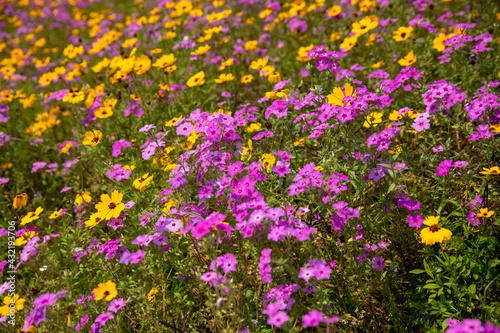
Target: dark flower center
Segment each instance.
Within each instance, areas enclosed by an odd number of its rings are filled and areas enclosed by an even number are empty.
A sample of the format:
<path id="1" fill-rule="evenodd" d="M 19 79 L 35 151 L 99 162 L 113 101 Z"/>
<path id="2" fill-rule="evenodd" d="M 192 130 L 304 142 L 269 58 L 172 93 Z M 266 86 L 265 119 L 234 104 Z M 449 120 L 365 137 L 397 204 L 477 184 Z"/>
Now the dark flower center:
<path id="1" fill-rule="evenodd" d="M 438 227 L 436 223 L 435 225 L 430 226 L 430 228 L 429 228 L 431 232 L 438 232 L 441 228 Z"/>
<path id="2" fill-rule="evenodd" d="M 109 204 L 108 207 L 109 209 L 113 209 L 117 207 L 115 203 L 114 204 L 113 202 Z"/>

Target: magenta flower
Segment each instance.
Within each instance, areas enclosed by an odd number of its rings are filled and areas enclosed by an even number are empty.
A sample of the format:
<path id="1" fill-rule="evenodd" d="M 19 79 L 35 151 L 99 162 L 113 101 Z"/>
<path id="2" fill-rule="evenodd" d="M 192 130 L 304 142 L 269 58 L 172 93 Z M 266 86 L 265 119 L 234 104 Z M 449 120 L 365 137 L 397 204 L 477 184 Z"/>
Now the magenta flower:
<path id="1" fill-rule="evenodd" d="M 379 270 L 377 271 L 381 271 L 385 268 L 384 259 L 385 258 L 380 257 L 374 257 L 372 260 L 372 266 L 373 268 Z"/>
<path id="2" fill-rule="evenodd" d="M 318 325 L 322 322 L 324 314 L 321 312 L 317 310 L 313 309 L 311 312 L 303 316 L 303 328 L 319 326 Z"/>
<path id="3" fill-rule="evenodd" d="M 269 317 L 266 324 L 275 326 L 279 328 L 280 327 L 290 319 L 286 312 L 282 311 L 280 311 L 278 312 L 272 316 Z"/>
<path id="4" fill-rule="evenodd" d="M 424 220 L 424 219 L 419 213 L 415 213 L 407 216 L 409 226 L 412 227 L 420 228 Z"/>

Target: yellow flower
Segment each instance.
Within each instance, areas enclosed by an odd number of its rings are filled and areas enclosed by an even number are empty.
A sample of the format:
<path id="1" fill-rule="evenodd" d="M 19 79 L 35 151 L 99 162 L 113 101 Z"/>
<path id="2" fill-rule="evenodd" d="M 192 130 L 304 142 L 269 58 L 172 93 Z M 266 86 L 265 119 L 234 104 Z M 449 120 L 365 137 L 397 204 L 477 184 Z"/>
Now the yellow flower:
<path id="1" fill-rule="evenodd" d="M 63 210 L 62 208 L 58 211 L 54 211 L 49 217 L 49 219 L 51 219 L 52 220 L 57 218 L 61 216 Z"/>
<path id="2" fill-rule="evenodd" d="M 490 169 L 484 168 L 482 169 L 485 170 L 479 173 L 483 174 L 496 175 L 500 175 L 500 168 L 497 166 L 495 166 L 491 168 Z"/>
<path id="3" fill-rule="evenodd" d="M 101 131 L 97 130 L 94 129 L 93 132 L 89 131 L 85 133 L 85 136 L 82 144 L 85 145 L 89 145 L 93 147 L 100 143 L 102 136 L 103 135 Z"/>
<path id="4" fill-rule="evenodd" d="M 251 157 L 253 152 L 253 147 L 252 142 L 249 138 L 248 143 L 248 147 L 243 147 L 243 150 L 241 154 L 241 160 L 243 161 L 245 160 L 245 156 L 249 155 L 248 156 L 246 160 L 249 161 Z"/>
<path id="5" fill-rule="evenodd" d="M 69 151 L 73 146 L 74 145 L 70 142 L 69 142 L 61 149 L 61 153 L 68 153 Z"/>
<path id="6" fill-rule="evenodd" d="M 148 293 L 147 298 L 148 296 L 148 301 L 151 301 L 155 296 L 158 291 L 156 288 L 152 288 L 150 292 Z"/>
<path id="7" fill-rule="evenodd" d="M 383 114 L 381 113 L 376 112 L 372 112 L 367 116 L 366 120 L 363 125 L 365 128 L 376 127 L 378 123 L 381 123 Z"/>
<path id="8" fill-rule="evenodd" d="M 69 92 L 64 96 L 63 101 L 64 102 L 68 102 L 72 104 L 76 104 L 84 100 L 85 96 L 85 92 L 81 91 L 80 92 L 78 88 L 71 88 Z"/>
<path id="9" fill-rule="evenodd" d="M 89 220 L 85 221 L 85 225 L 90 228 L 92 228 L 96 226 L 103 221 L 104 221 L 104 218 L 100 216 L 99 212 L 97 213 L 95 213 L 90 216 Z"/>
<path id="10" fill-rule="evenodd" d="M 136 94 L 130 94 L 130 98 L 135 101 L 140 101 L 142 100 L 142 96 L 138 93 Z"/>
<path id="11" fill-rule="evenodd" d="M 84 53 L 84 49 L 83 46 L 74 47 L 72 44 L 70 44 L 63 50 L 63 54 L 66 56 L 71 59 L 76 57 Z"/>
<path id="12" fill-rule="evenodd" d="M 39 234 L 38 233 L 34 231 L 30 231 L 32 232 L 25 232 L 22 236 L 18 237 L 14 243 L 15 246 L 20 246 L 25 244 L 31 239 L 35 236 Z"/>
<path id="13" fill-rule="evenodd" d="M 255 61 L 252 61 L 250 65 L 250 68 L 255 70 L 259 70 L 263 68 L 267 65 L 268 61 L 268 59 L 266 58 L 262 58 Z"/>
<path id="14" fill-rule="evenodd" d="M 117 218 L 122 210 L 125 208 L 125 205 L 121 202 L 123 198 L 123 194 L 122 194 L 116 190 L 111 193 L 111 197 L 106 194 L 101 194 L 101 202 L 95 205 L 95 207 L 101 217 L 108 220 L 112 218 Z"/>
<path id="15" fill-rule="evenodd" d="M 281 81 L 281 78 L 279 73 L 277 72 L 273 72 L 275 73 L 270 74 L 268 78 L 268 82 L 271 83 L 276 83 Z"/>
<path id="16" fill-rule="evenodd" d="M 476 215 L 478 217 L 490 218 L 495 212 L 494 211 L 490 211 L 486 208 L 481 208 L 480 211 L 481 212 Z"/>
<path id="17" fill-rule="evenodd" d="M 79 207 L 83 202 L 83 201 L 88 202 L 90 202 L 92 199 L 90 195 L 90 192 L 82 192 L 78 194 L 77 193 L 75 200 Z"/>
<path id="18" fill-rule="evenodd" d="M 244 46 L 244 49 L 247 51 L 255 51 L 257 48 L 258 42 L 257 40 L 253 40 L 251 41 L 247 41 Z"/>
<path id="19" fill-rule="evenodd" d="M 246 128 L 247 132 L 252 133 L 256 132 L 261 128 L 262 124 L 258 122 L 257 123 L 253 123 L 251 124 Z"/>
<path id="20" fill-rule="evenodd" d="M 378 26 L 378 22 L 376 21 L 372 21 L 369 17 L 365 17 L 367 18 L 364 18 L 358 22 L 354 22 L 352 25 L 353 27 L 352 31 L 357 35 L 354 36 L 358 37 L 362 36 L 362 35 Z"/>
<path id="21" fill-rule="evenodd" d="M 372 65 L 372 69 L 373 68 L 377 69 L 382 67 L 384 65 L 384 61 L 380 61 Z"/>
<path id="22" fill-rule="evenodd" d="M 412 34 L 414 30 L 414 28 L 412 27 L 400 27 L 399 29 L 393 32 L 393 39 L 397 41 L 403 41 L 409 38 Z"/>
<path id="23" fill-rule="evenodd" d="M 251 75 L 246 75 L 241 78 L 241 83 L 245 84 L 249 83 L 253 80 L 253 76 Z"/>
<path id="24" fill-rule="evenodd" d="M 206 45 L 198 47 L 198 49 L 192 52 L 191 51 L 191 55 L 203 55 L 207 53 L 211 48 L 209 45 Z"/>
<path id="25" fill-rule="evenodd" d="M 231 73 L 227 74 L 221 74 L 219 78 L 214 80 L 215 82 L 220 84 L 226 82 L 231 81 L 235 78 L 234 77 Z"/>
<path id="26" fill-rule="evenodd" d="M 263 154 L 260 160 L 262 164 L 262 165 L 266 170 L 269 174 L 271 168 L 272 168 L 276 161 L 276 158 L 271 154 Z"/>
<path id="27" fill-rule="evenodd" d="M 340 6 L 336 5 L 330 7 L 327 13 L 328 15 L 329 16 L 334 17 L 341 13 L 342 10 Z"/>
<path id="28" fill-rule="evenodd" d="M 350 96 L 356 96 L 353 92 L 353 88 L 351 84 L 347 83 L 344 87 L 344 93 L 340 87 L 335 88 L 332 93 L 327 96 L 329 104 L 334 105 L 340 106 L 344 106 L 344 102 L 343 101 L 345 97 Z M 350 102 L 349 104 L 346 105 L 350 105 Z"/>
<path id="29" fill-rule="evenodd" d="M 107 107 L 100 107 L 96 109 L 94 113 L 96 117 L 100 119 L 104 119 L 112 116 L 113 115 L 113 111 L 111 108 Z"/>
<path id="30" fill-rule="evenodd" d="M 205 73 L 202 71 L 199 72 L 190 78 L 188 79 L 187 84 L 188 87 L 200 86 L 204 84 L 205 82 Z"/>
<path id="31" fill-rule="evenodd" d="M 440 33 L 433 41 L 433 48 L 437 50 L 438 52 L 442 52 L 446 47 L 445 47 L 444 43 L 449 37 L 449 35 L 447 35 L 444 33 Z"/>
<path id="32" fill-rule="evenodd" d="M 35 212 L 30 212 L 25 216 L 22 219 L 20 225 L 24 225 L 33 221 L 39 218 L 39 216 L 44 209 L 42 207 L 38 207 Z"/>
<path id="33" fill-rule="evenodd" d="M 13 298 L 6 296 L 4 298 L 4 306 L 0 307 L 0 314 L 2 317 L 6 316 L 10 314 L 13 314 L 24 308 L 25 299 L 19 298 L 19 294 L 15 294 Z M 8 307 L 12 304 L 14 304 L 14 306 L 12 307 Z"/>
<path id="34" fill-rule="evenodd" d="M 13 201 L 13 205 L 14 209 L 17 209 L 26 206 L 28 198 L 28 195 L 25 193 L 18 193 L 14 199 Z"/>
<path id="35" fill-rule="evenodd" d="M 150 183 L 154 176 L 152 176 L 148 178 L 149 173 L 144 174 L 141 178 L 137 179 L 133 182 L 133 187 L 143 192 Z"/>
<path id="36" fill-rule="evenodd" d="M 106 301 L 110 301 L 116 297 L 118 293 L 116 289 L 116 284 L 110 280 L 109 280 L 105 283 L 99 283 L 97 289 L 96 287 L 93 291 L 96 297 L 95 298 L 96 301 L 100 300 L 104 298 Z"/>
<path id="37" fill-rule="evenodd" d="M 136 59 L 134 65 L 134 69 L 136 72 L 136 73 L 140 75 L 145 73 L 148 72 L 151 67 L 151 58 L 146 55 L 142 55 Z"/>
<path id="38" fill-rule="evenodd" d="M 428 245 L 432 245 L 438 242 L 444 243 L 451 239 L 452 233 L 450 230 L 443 228 L 438 227 L 438 223 L 440 216 L 429 216 L 423 223 L 430 227 L 422 229 L 420 234 L 422 241 L 422 243 Z"/>
<path id="39" fill-rule="evenodd" d="M 403 58 L 398 60 L 398 62 L 400 65 L 405 67 L 413 64 L 416 63 L 417 59 L 417 58 L 414 54 L 413 50 L 412 50 Z"/>
<path id="40" fill-rule="evenodd" d="M 305 138 L 303 138 L 299 139 L 300 140 L 294 142 L 294 146 L 297 146 L 305 144 Z"/>
<path id="41" fill-rule="evenodd" d="M 354 47 L 358 39 L 356 35 L 353 36 L 345 38 L 341 45 L 339 46 L 342 48 L 346 51 L 348 51 Z"/>
<path id="42" fill-rule="evenodd" d="M 398 121 L 402 119 L 403 117 L 402 115 L 398 113 L 399 112 L 395 110 L 389 114 L 389 119 L 392 121 Z"/>
<path id="43" fill-rule="evenodd" d="M 153 65 L 153 67 L 164 68 L 165 68 L 173 64 L 177 60 L 172 52 L 171 54 L 165 55 L 164 55 L 158 59 L 156 61 Z"/>
<path id="44" fill-rule="evenodd" d="M 338 32 L 334 32 L 330 34 L 329 41 L 331 42 L 341 39 L 342 37 Z"/>

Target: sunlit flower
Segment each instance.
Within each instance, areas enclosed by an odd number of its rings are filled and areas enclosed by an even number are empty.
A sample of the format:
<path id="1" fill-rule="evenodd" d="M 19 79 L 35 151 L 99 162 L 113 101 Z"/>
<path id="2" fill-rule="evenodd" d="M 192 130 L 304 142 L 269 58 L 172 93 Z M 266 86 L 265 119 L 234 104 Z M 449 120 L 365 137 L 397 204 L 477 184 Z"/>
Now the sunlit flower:
<path id="1" fill-rule="evenodd" d="M 95 295 L 95 300 L 98 301 L 104 298 L 106 301 L 110 301 L 117 296 L 118 293 L 116 289 L 116 284 L 110 280 L 109 280 L 105 283 L 99 283 L 97 289 L 96 287 L 93 291 Z"/>
<path id="2" fill-rule="evenodd" d="M 0 307 L 0 315 L 3 317 L 8 316 L 6 315 L 13 314 L 10 309 L 12 309 L 14 313 L 18 312 L 24 308 L 24 304 L 26 300 L 22 298 L 20 298 L 19 294 L 15 294 L 14 297 L 5 296 L 3 301 L 4 305 L 4 306 Z M 12 307 L 11 304 L 15 304 Z"/>
<path id="3" fill-rule="evenodd" d="M 378 125 L 377 124 L 382 122 L 382 118 L 383 114 L 378 112 L 372 112 L 367 116 L 363 126 L 366 128 L 374 127 Z"/>
<path id="4" fill-rule="evenodd" d="M 187 84 L 188 87 L 200 86 L 204 84 L 205 82 L 205 73 L 202 71 L 199 72 L 190 78 L 188 79 Z"/>
<path id="5" fill-rule="evenodd" d="M 495 166 L 489 169 L 487 168 L 483 168 L 483 171 L 479 172 L 482 174 L 496 175 L 500 175 L 500 168 L 497 166 Z"/>
<path id="6" fill-rule="evenodd" d="M 43 211 L 44 210 L 42 207 L 38 207 L 35 211 L 36 212 L 31 212 L 27 213 L 27 215 L 22 218 L 21 221 L 20 225 L 24 225 L 33 221 L 39 218 L 39 216 Z"/>
<path id="7" fill-rule="evenodd" d="M 422 229 L 420 234 L 422 243 L 428 245 L 432 245 L 438 242 L 444 243 L 451 239 L 452 233 L 450 230 L 444 228 L 438 227 L 438 224 L 440 216 L 430 216 L 422 222 L 430 227 Z"/>
<path id="8" fill-rule="evenodd" d="M 116 190 L 111 193 L 111 197 L 106 194 L 101 194 L 101 202 L 95 205 L 95 207 L 101 217 L 107 220 L 113 218 L 117 218 L 122 210 L 123 210 L 125 205 L 121 202 L 123 198 L 123 194 L 122 194 Z"/>
<path id="9" fill-rule="evenodd" d="M 84 145 L 89 145 L 93 147 L 100 143 L 102 136 L 103 135 L 101 131 L 93 129 L 95 130 L 91 131 L 86 131 L 84 139 L 82 143 Z"/>
<path id="10" fill-rule="evenodd" d="M 28 195 L 25 193 L 19 193 L 15 196 L 17 197 L 14 197 L 13 204 L 14 209 L 17 209 L 26 206 L 28 198 Z"/>
<path id="11" fill-rule="evenodd" d="M 79 207 L 83 202 L 83 201 L 88 202 L 90 202 L 92 199 L 90 195 L 90 192 L 82 192 L 78 194 L 77 193 L 75 200 Z"/>
<path id="12" fill-rule="evenodd" d="M 412 27 L 400 27 L 399 29 L 393 32 L 393 39 L 397 41 L 403 41 L 409 38 L 412 34 L 414 30 L 414 28 Z"/>
<path id="13" fill-rule="evenodd" d="M 334 105 L 340 106 L 344 106 L 344 102 L 343 101 L 345 97 L 350 96 L 356 96 L 353 92 L 353 87 L 348 82 L 344 87 L 344 91 L 339 87 L 335 88 L 332 93 L 327 96 L 329 104 Z M 346 104 L 349 105 L 351 104 Z"/>
<path id="14" fill-rule="evenodd" d="M 480 211 L 481 212 L 475 215 L 478 217 L 488 218 L 491 217 L 495 212 L 494 211 L 490 211 L 486 208 L 481 208 Z"/>
<path id="15" fill-rule="evenodd" d="M 219 83 L 224 83 L 230 81 L 231 81 L 235 78 L 234 77 L 231 73 L 227 74 L 221 74 L 219 78 L 214 80 L 215 82 L 221 84 Z"/>
<path id="16" fill-rule="evenodd" d="M 154 298 L 158 291 L 156 288 L 152 288 L 148 294 L 147 297 L 148 297 L 148 301 L 150 301 Z"/>
<path id="17" fill-rule="evenodd" d="M 149 185 L 153 178 L 153 176 L 151 176 L 148 178 L 149 173 L 147 173 L 140 178 L 136 179 L 133 183 L 133 187 L 141 191 L 144 191 L 148 185 Z"/>
<path id="18" fill-rule="evenodd" d="M 398 60 L 398 63 L 402 66 L 410 66 L 415 63 L 416 63 L 417 59 L 417 58 L 414 54 L 413 50 L 412 50 L 403 58 Z"/>

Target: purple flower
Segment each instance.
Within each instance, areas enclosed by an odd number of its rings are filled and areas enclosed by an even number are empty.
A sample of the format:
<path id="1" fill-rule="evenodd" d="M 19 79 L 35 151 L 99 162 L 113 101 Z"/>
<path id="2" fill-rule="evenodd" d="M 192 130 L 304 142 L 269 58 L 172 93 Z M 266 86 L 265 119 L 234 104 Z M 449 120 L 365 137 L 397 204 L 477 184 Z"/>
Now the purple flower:
<path id="1" fill-rule="evenodd" d="M 379 270 L 377 271 L 381 271 L 385 268 L 384 259 L 385 258 L 380 257 L 374 257 L 372 260 L 372 266 L 373 268 Z"/>
<path id="2" fill-rule="evenodd" d="M 130 254 L 130 263 L 135 264 L 139 263 L 144 257 L 146 253 L 146 251 L 138 250 L 138 251 L 132 254 Z"/>
<path id="3" fill-rule="evenodd" d="M 9 182 L 9 178 L 0 178 L 0 185 L 4 184 Z"/>

